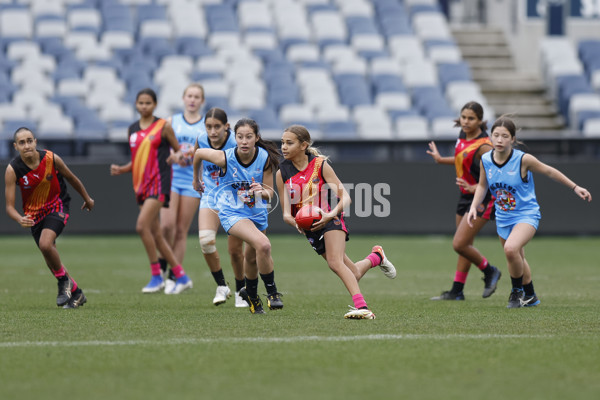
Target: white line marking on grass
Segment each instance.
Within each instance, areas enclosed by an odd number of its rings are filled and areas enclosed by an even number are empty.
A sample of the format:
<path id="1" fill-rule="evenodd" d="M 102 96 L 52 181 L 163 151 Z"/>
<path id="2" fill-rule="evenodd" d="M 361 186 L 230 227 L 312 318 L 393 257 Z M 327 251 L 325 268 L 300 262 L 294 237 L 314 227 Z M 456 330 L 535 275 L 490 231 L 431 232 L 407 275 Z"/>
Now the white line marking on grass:
<path id="1" fill-rule="evenodd" d="M 167 340 L 128 340 L 106 341 L 101 340 L 64 342 L 52 341 L 0 342 L 0 348 L 29 347 L 69 347 L 136 346 L 153 346 L 191 344 L 230 343 L 285 343 L 308 342 L 338 342 L 361 341 L 387 341 L 410 340 L 442 340 L 505 339 L 546 339 L 553 338 L 553 335 L 507 334 L 381 334 L 377 335 L 347 336 L 303 336 L 281 337 L 223 338 L 175 338 Z"/>

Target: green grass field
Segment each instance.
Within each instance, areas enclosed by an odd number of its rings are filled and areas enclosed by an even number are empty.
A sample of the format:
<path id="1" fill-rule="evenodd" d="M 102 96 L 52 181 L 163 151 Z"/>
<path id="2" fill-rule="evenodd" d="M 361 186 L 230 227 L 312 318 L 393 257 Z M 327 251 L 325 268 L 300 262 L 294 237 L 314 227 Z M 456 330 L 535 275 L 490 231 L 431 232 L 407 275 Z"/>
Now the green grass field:
<path id="1" fill-rule="evenodd" d="M 104 237 L 65 235 L 59 239 L 58 246 L 65 264 L 88 296 L 88 303 L 78 310 L 63 310 L 55 306 L 56 284 L 30 236 L 0 237 L 0 399 L 30 399 L 72 398 L 79 399 L 442 399 L 600 399 L 600 272 L 598 261 L 600 238 L 537 237 L 526 248 L 541 306 L 531 309 L 506 310 L 510 281 L 497 238 L 479 238 L 476 244 L 504 272 L 497 292 L 489 299 L 481 299 L 481 273 L 474 268 L 467 282 L 465 302 L 432 302 L 428 298 L 450 288 L 456 261 L 449 237 L 384 237 L 352 236 L 347 253 L 354 259 L 362 259 L 376 242 L 382 244 L 399 271 L 396 280 L 387 280 L 377 268 L 370 271 L 361 282 L 361 290 L 378 319 L 371 321 L 343 320 L 351 299 L 341 282 L 299 236 L 272 236 L 277 285 L 284 296 L 285 309 L 254 316 L 245 309 L 236 309 L 231 301 L 217 308 L 211 304 L 215 286 L 194 237 L 190 237 L 184 266 L 194 281 L 194 289 L 177 296 L 140 294 L 149 277 L 149 267 L 138 236 Z M 226 277 L 233 281 L 223 236 L 218 237 Z M 261 282 L 258 293 L 265 293 Z"/>

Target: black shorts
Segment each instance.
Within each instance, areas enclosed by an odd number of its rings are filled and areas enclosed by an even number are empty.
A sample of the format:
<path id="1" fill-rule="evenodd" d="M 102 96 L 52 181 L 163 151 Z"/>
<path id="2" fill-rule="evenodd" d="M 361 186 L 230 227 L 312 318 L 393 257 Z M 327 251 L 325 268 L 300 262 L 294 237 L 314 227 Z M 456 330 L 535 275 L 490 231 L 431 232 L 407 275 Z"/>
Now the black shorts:
<path id="1" fill-rule="evenodd" d="M 142 206 L 145 200 L 149 198 L 157 199 L 163 203 L 162 208 L 169 208 L 170 198 L 170 193 L 168 194 L 153 195 L 145 196 L 137 196 L 136 199 L 139 206 Z"/>
<path id="2" fill-rule="evenodd" d="M 313 249 L 317 254 L 321 255 L 325 253 L 326 251 L 325 247 L 324 234 L 329 231 L 338 230 L 343 230 L 346 234 L 346 241 L 350 240 L 349 239 L 349 235 L 343 216 L 338 216 L 328 222 L 324 228 L 320 230 L 315 232 L 311 231 L 304 231 L 307 238 Z"/>
<path id="3" fill-rule="evenodd" d="M 482 203 L 477 209 L 477 216 L 489 220 L 495 220 L 495 213 L 494 200 L 488 192 Z M 462 194 L 462 192 L 457 205 L 456 214 L 462 216 L 468 213 L 473 200 L 474 196 L 473 194 Z"/>
<path id="4" fill-rule="evenodd" d="M 49 229 L 55 232 L 57 237 L 61 234 L 66 224 L 69 217 L 69 214 L 59 212 L 55 212 L 48 215 L 43 219 L 31 228 L 31 232 L 34 239 L 39 248 L 39 242 L 43 229 Z"/>

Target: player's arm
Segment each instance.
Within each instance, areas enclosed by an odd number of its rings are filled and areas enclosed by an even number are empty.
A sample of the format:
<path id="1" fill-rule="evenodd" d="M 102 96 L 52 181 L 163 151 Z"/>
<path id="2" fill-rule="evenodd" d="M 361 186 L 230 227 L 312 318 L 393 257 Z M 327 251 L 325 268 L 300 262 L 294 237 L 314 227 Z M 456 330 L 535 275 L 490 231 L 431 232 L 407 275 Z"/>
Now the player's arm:
<path id="1" fill-rule="evenodd" d="M 194 153 L 194 163 L 195 169 L 197 164 L 199 165 L 201 161 L 208 161 L 222 168 L 226 168 L 226 161 L 225 152 L 221 150 L 217 150 L 206 148 L 198 148 Z"/>
<path id="2" fill-rule="evenodd" d="M 439 152 L 435 143 L 435 142 L 431 141 L 430 143 L 429 141 L 429 150 L 426 150 L 427 154 L 431 155 L 435 162 L 439 164 L 452 165 L 454 165 L 455 161 L 455 160 L 454 156 L 450 157 L 442 157 Z"/>
<path id="3" fill-rule="evenodd" d="M 464 179 L 457 177 L 456 180 L 456 184 L 463 189 L 469 193 L 474 193 L 477 187 L 477 184 L 472 185 Z M 475 163 L 479 163 L 482 155 L 493 149 L 493 147 L 489 144 L 484 144 L 479 147 L 474 156 L 473 161 Z"/>
<path id="4" fill-rule="evenodd" d="M 55 154 L 54 157 L 54 162 L 56 167 L 58 171 L 70 184 L 81 196 L 84 200 L 81 210 L 86 209 L 90 212 L 94 207 L 95 202 L 89 195 L 80 179 L 69 169 L 62 159 L 62 158 Z"/>
<path id="5" fill-rule="evenodd" d="M 123 165 L 111 164 L 110 169 L 110 174 L 113 176 L 122 175 L 120 174 L 131 172 L 132 170 L 132 163 L 131 161 L 126 164 Z"/>
<path id="6" fill-rule="evenodd" d="M 23 216 L 16 210 L 15 205 L 16 179 L 16 175 L 11 165 L 8 165 L 5 174 L 5 193 L 6 211 L 10 218 L 14 220 L 18 223 L 23 227 L 30 227 L 34 225 L 33 219 L 27 215 Z"/>
<path id="7" fill-rule="evenodd" d="M 333 169 L 326 160 L 324 161 L 322 167 L 322 174 L 324 179 L 338 198 L 338 203 L 328 212 L 324 212 L 322 209 L 322 219 L 313 224 L 312 231 L 317 231 L 324 228 L 326 224 L 343 211 L 343 209 L 351 204 L 351 198 Z"/>
<path id="8" fill-rule="evenodd" d="M 180 149 L 180 145 L 177 139 L 172 127 L 170 123 L 165 123 L 162 130 L 161 135 L 164 139 L 166 139 L 170 146 L 173 151 L 167 159 L 167 164 L 179 163 L 183 162 L 184 156 Z"/>
<path id="9" fill-rule="evenodd" d="M 467 221 L 470 226 L 472 226 L 472 222 L 477 218 L 477 213 L 476 209 L 482 202 L 485 197 L 488 190 L 488 186 L 487 181 L 485 170 L 482 162 L 480 160 L 480 174 L 479 181 L 477 185 L 471 205 L 467 217 Z"/>
<path id="10" fill-rule="evenodd" d="M 278 170 L 276 174 L 276 183 L 278 191 L 279 198 L 281 203 L 283 218 L 284 222 L 296 228 L 300 233 L 305 233 L 297 227 L 294 217 L 291 214 L 291 199 L 289 194 L 285 187 L 281 174 L 281 170 Z"/>
<path id="11" fill-rule="evenodd" d="M 530 154 L 524 154 L 522 160 L 522 167 L 521 176 L 525 176 L 527 169 L 535 173 L 541 173 L 562 184 L 570 188 L 580 197 L 585 200 L 591 201 L 592 199 L 591 195 L 588 190 L 582 187 L 578 186 L 575 182 L 570 179 L 563 173 L 557 169 L 538 160 L 537 158 Z"/>

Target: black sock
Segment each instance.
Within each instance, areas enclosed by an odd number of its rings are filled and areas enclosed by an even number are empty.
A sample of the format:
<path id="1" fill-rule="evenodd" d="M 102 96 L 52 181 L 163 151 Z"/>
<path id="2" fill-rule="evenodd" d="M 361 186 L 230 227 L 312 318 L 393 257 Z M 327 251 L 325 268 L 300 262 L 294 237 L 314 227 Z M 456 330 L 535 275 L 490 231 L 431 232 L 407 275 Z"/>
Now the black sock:
<path id="1" fill-rule="evenodd" d="M 245 285 L 247 293 L 250 298 L 256 298 L 257 296 L 258 278 L 254 279 L 245 278 L 245 281 L 246 285 Z"/>
<path id="2" fill-rule="evenodd" d="M 452 287 L 450 291 L 457 294 L 463 291 L 464 287 L 464 283 L 454 281 Z"/>
<path id="3" fill-rule="evenodd" d="M 243 279 L 240 280 L 236 279 L 236 292 L 239 292 L 245 285 L 245 280 Z"/>
<path id="4" fill-rule="evenodd" d="M 488 264 L 482 271 L 486 277 L 492 274 L 493 274 L 494 269 L 493 269 L 492 265 L 488 263 Z"/>
<path id="5" fill-rule="evenodd" d="M 270 272 L 272 273 L 264 274 L 260 274 L 261 279 L 262 279 L 266 289 L 268 295 L 272 294 L 277 293 L 277 288 L 274 279 L 274 271 Z"/>
<path id="6" fill-rule="evenodd" d="M 535 295 L 534 287 L 533 285 L 533 281 L 530 282 L 530 283 L 522 285 L 526 296 L 531 296 Z"/>
<path id="7" fill-rule="evenodd" d="M 160 266 L 160 268 L 163 273 L 166 272 L 168 264 L 166 260 L 167 259 L 161 258 L 158 259 Z"/>
<path id="8" fill-rule="evenodd" d="M 514 289 L 518 289 L 522 290 L 523 289 L 523 285 L 522 280 L 523 280 L 523 276 L 521 276 L 517 278 L 515 278 L 511 276 L 511 281 L 513 290 Z"/>
<path id="9" fill-rule="evenodd" d="M 222 269 L 219 269 L 221 270 L 215 272 L 211 272 L 215 281 L 216 282 L 218 286 L 227 286 Z"/>

